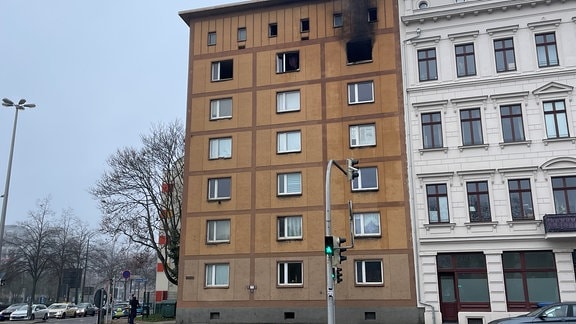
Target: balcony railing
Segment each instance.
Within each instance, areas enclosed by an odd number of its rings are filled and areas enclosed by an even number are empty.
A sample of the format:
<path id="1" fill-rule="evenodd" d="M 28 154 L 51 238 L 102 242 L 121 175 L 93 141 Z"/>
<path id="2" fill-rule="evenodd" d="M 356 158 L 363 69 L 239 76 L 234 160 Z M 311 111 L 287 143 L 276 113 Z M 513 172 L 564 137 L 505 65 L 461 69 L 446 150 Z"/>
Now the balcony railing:
<path id="1" fill-rule="evenodd" d="M 576 214 L 548 214 L 543 216 L 545 231 L 547 233 L 573 232 L 576 232 Z"/>

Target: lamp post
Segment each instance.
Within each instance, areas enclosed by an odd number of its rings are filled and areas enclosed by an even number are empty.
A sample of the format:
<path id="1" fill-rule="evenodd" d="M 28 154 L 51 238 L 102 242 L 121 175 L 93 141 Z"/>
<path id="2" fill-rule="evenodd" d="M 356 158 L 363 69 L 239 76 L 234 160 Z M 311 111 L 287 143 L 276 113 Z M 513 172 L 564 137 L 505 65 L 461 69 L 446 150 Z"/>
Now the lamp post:
<path id="1" fill-rule="evenodd" d="M 8 162 L 6 179 L 4 192 L 3 195 L 3 204 L 0 219 L 0 259 L 1 261 L 4 236 L 6 214 L 7 208 L 8 199 L 10 182 L 11 170 L 13 155 L 17 123 L 18 114 L 19 110 L 23 110 L 26 108 L 33 108 L 37 106 L 34 104 L 26 104 L 26 99 L 20 99 L 17 104 L 6 98 L 2 98 L 2 105 L 6 107 L 15 107 L 15 114 L 13 126 L 12 136 L 9 157 Z"/>

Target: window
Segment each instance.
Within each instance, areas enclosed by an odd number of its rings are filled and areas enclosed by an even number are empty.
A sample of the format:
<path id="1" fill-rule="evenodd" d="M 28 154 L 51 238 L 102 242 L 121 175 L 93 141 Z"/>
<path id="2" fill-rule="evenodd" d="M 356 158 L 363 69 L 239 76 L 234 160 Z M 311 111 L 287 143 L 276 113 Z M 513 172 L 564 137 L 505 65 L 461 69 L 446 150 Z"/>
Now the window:
<path id="1" fill-rule="evenodd" d="M 485 257 L 483 253 L 458 253 L 456 254 L 438 254 L 436 258 L 439 285 L 440 293 L 439 291 L 440 302 L 449 302 L 457 304 L 469 304 L 474 303 L 474 308 L 480 311 L 490 311 L 490 295 L 488 285 L 487 273 Z"/>
<path id="2" fill-rule="evenodd" d="M 268 27 L 268 33 L 269 37 L 276 37 L 278 33 L 278 28 L 277 23 L 270 23 Z"/>
<path id="3" fill-rule="evenodd" d="M 277 73 L 281 73 L 299 71 L 299 52 L 291 52 L 281 53 L 277 54 Z"/>
<path id="4" fill-rule="evenodd" d="M 342 13 L 334 13 L 333 16 L 333 26 L 334 28 L 338 28 L 343 26 L 343 18 Z"/>
<path id="5" fill-rule="evenodd" d="M 232 139 L 228 137 L 229 138 L 220 138 L 210 139 L 209 143 L 210 151 L 209 158 L 212 159 L 227 158 L 231 158 Z"/>
<path id="6" fill-rule="evenodd" d="M 372 146 L 376 145 L 375 128 L 375 124 L 368 124 L 366 125 L 360 125 L 350 126 L 350 146 L 353 147 Z"/>
<path id="7" fill-rule="evenodd" d="M 436 49 L 434 48 L 431 49 L 426 49 L 418 50 L 417 54 L 418 56 L 419 80 L 422 81 L 438 80 Z"/>
<path id="8" fill-rule="evenodd" d="M 428 216 L 430 224 L 439 223 L 449 223 L 450 219 L 449 218 L 448 199 L 447 188 L 447 184 L 426 184 L 426 189 L 428 205 Z"/>
<path id="9" fill-rule="evenodd" d="M 302 239 L 302 216 L 282 216 L 277 218 L 278 230 L 278 240 Z"/>
<path id="10" fill-rule="evenodd" d="M 277 153 L 281 153 L 300 152 L 301 150 L 301 131 L 291 131 L 289 132 L 279 132 L 277 135 Z"/>
<path id="11" fill-rule="evenodd" d="M 551 32 L 549 33 L 539 34 L 535 36 L 537 55 L 538 63 L 538 67 L 542 68 L 543 67 L 558 66 L 559 64 L 558 56 L 557 51 L 555 33 Z"/>
<path id="12" fill-rule="evenodd" d="M 576 176 L 565 176 L 563 177 L 556 177 L 552 178 L 552 184 L 554 200 L 556 214 L 571 214 L 576 213 Z"/>
<path id="13" fill-rule="evenodd" d="M 300 20 L 300 31 L 303 33 L 309 32 L 310 30 L 310 23 L 308 18 L 305 18 Z"/>
<path id="14" fill-rule="evenodd" d="M 209 220 L 207 223 L 207 243 L 213 243 L 230 242 L 230 220 Z"/>
<path id="15" fill-rule="evenodd" d="M 569 137 L 568 125 L 566 111 L 565 103 L 562 99 L 557 101 L 543 102 L 546 129 L 548 139 L 557 138 Z"/>
<path id="16" fill-rule="evenodd" d="M 302 262 L 278 262 L 278 285 L 280 286 L 299 285 L 303 285 L 302 274 Z"/>
<path id="17" fill-rule="evenodd" d="M 378 20 L 377 17 L 377 8 L 369 8 L 368 11 L 368 22 L 376 22 Z"/>
<path id="18" fill-rule="evenodd" d="M 456 45 L 455 48 L 456 55 L 457 75 L 459 77 L 476 75 L 475 61 L 474 52 L 474 44 L 464 44 L 462 45 Z"/>
<path id="19" fill-rule="evenodd" d="M 504 142 L 508 143 L 511 142 L 519 142 L 525 140 L 524 134 L 522 113 L 521 104 L 514 104 L 512 105 L 506 105 L 500 107 L 502 129 Z"/>
<path id="20" fill-rule="evenodd" d="M 210 101 L 210 119 L 212 120 L 228 118 L 232 118 L 232 98 L 225 98 L 221 99 L 215 99 Z"/>
<path id="21" fill-rule="evenodd" d="M 380 213 L 356 213 L 353 215 L 354 221 L 354 234 L 356 237 L 379 236 L 381 235 L 380 218 Z"/>
<path id="22" fill-rule="evenodd" d="M 525 252 L 503 252 L 502 257 L 502 262 L 504 274 L 507 302 L 509 311 L 524 311 L 533 310 L 532 304 L 543 301 L 552 302 L 559 302 L 559 297 L 557 275 L 555 263 L 554 253 L 550 251 L 529 251 Z"/>
<path id="23" fill-rule="evenodd" d="M 374 102 L 374 90 L 373 81 L 365 81 L 363 82 L 348 84 L 348 104 L 357 104 L 361 103 Z"/>
<path id="24" fill-rule="evenodd" d="M 423 143 L 423 149 L 443 148 L 442 129 L 441 112 L 434 112 L 432 113 L 423 113 L 421 116 L 422 123 Z"/>
<path id="25" fill-rule="evenodd" d="M 227 80 L 232 79 L 233 75 L 233 60 L 226 60 L 224 61 L 214 62 L 213 61 L 211 70 L 212 72 L 212 81 L 216 81 Z"/>
<path id="26" fill-rule="evenodd" d="M 497 72 L 516 71 L 515 57 L 514 50 L 514 43 L 512 38 L 505 38 L 507 39 L 494 40 L 494 48 L 495 52 L 496 68 Z"/>
<path id="27" fill-rule="evenodd" d="M 297 172 L 295 173 L 288 173 L 278 174 L 278 195 L 298 195 L 302 193 L 301 173 Z"/>
<path id="28" fill-rule="evenodd" d="M 468 182 L 466 185 L 467 191 L 467 195 L 469 211 L 470 222 L 491 222 L 491 214 L 489 198 L 488 185 L 487 181 L 479 181 L 477 182 Z"/>
<path id="29" fill-rule="evenodd" d="M 356 38 L 347 42 L 346 45 L 347 63 L 350 64 L 366 63 L 372 61 L 372 38 Z"/>
<path id="30" fill-rule="evenodd" d="M 238 40 L 239 42 L 248 40 L 247 39 L 247 29 L 244 27 L 240 27 L 242 28 L 238 28 L 237 35 Z"/>
<path id="31" fill-rule="evenodd" d="M 229 283 L 229 264 L 206 264 L 205 268 L 206 276 L 206 287 L 228 287 Z"/>
<path id="32" fill-rule="evenodd" d="M 383 277 L 382 260 L 361 260 L 355 261 L 356 275 L 356 284 L 383 284 Z"/>
<path id="33" fill-rule="evenodd" d="M 480 108 L 475 108 L 473 109 L 460 110 L 461 127 L 462 131 L 462 139 L 463 145 L 479 145 L 483 144 L 483 140 L 481 119 Z"/>
<path id="34" fill-rule="evenodd" d="M 208 46 L 216 45 L 216 32 L 209 32 L 208 35 Z"/>
<path id="35" fill-rule="evenodd" d="M 300 90 L 295 90 L 297 91 L 293 91 L 281 92 L 277 93 L 277 112 L 281 112 L 298 111 L 300 110 Z"/>
<path id="36" fill-rule="evenodd" d="M 364 167 L 358 169 L 358 177 L 352 180 L 352 191 L 373 190 L 378 190 L 378 171 L 376 167 Z"/>
<path id="37" fill-rule="evenodd" d="M 529 179 L 515 179 L 513 180 L 508 180 L 509 196 L 511 208 L 512 220 L 516 221 L 519 220 L 534 220 L 534 213 L 532 201 L 531 186 Z"/>
<path id="38" fill-rule="evenodd" d="M 217 200 L 230 199 L 231 195 L 230 196 L 231 190 L 231 178 L 212 178 L 214 179 L 209 179 L 208 184 L 209 188 L 208 189 L 208 200 Z"/>

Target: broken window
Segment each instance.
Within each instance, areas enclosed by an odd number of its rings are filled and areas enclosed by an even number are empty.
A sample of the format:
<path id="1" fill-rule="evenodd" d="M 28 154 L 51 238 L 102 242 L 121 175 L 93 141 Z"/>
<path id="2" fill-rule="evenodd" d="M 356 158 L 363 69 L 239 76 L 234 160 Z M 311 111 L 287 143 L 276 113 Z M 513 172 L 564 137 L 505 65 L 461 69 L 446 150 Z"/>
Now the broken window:
<path id="1" fill-rule="evenodd" d="M 299 52 L 289 52 L 281 53 L 277 54 L 277 73 L 281 73 L 297 71 L 299 70 Z"/>
<path id="2" fill-rule="evenodd" d="M 232 79 L 233 75 L 233 60 L 226 60 L 224 61 L 214 62 L 213 61 L 211 70 L 212 76 L 212 81 L 218 81 Z"/>
<path id="3" fill-rule="evenodd" d="M 347 57 L 347 61 L 349 64 L 370 61 L 372 61 L 372 40 L 369 38 L 365 39 L 360 39 L 349 41 L 346 46 Z"/>

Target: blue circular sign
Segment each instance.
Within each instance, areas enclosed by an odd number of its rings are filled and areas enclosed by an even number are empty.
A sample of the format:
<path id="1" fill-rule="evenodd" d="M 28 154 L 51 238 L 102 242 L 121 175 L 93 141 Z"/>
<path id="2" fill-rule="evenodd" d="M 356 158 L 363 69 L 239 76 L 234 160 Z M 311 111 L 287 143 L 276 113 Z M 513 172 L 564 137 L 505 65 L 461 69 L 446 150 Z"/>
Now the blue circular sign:
<path id="1" fill-rule="evenodd" d="M 126 271 L 123 271 L 122 275 L 124 279 L 129 279 L 131 274 L 129 270 L 124 270 Z"/>

